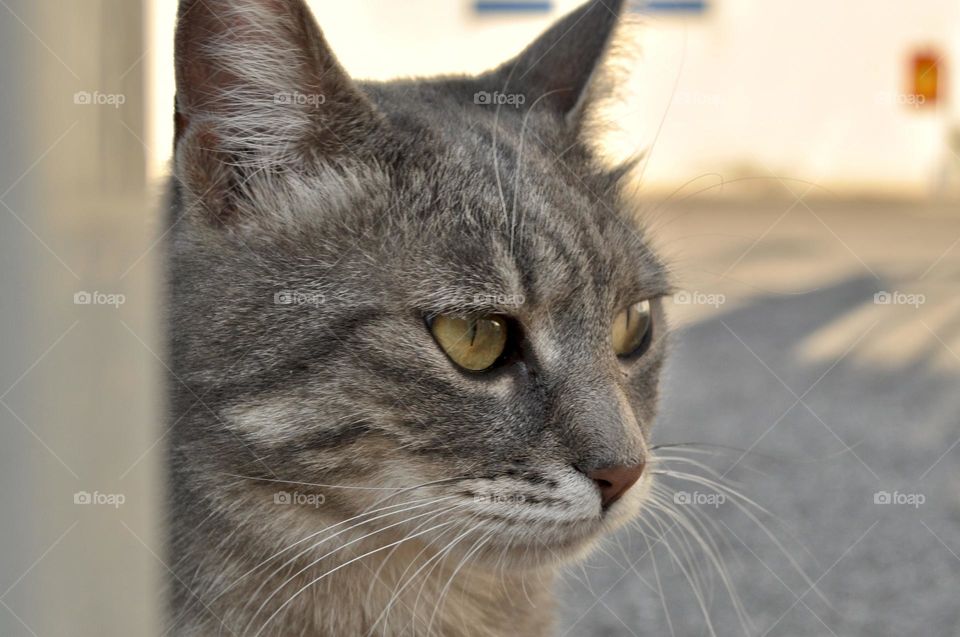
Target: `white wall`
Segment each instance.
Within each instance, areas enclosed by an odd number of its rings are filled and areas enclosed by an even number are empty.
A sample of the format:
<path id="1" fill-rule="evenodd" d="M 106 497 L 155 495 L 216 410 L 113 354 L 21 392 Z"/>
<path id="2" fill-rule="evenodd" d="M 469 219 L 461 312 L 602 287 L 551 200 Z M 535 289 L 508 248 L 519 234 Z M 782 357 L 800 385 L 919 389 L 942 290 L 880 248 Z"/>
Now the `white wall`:
<path id="1" fill-rule="evenodd" d="M 908 82 L 908 59 L 915 46 L 931 45 L 948 52 L 947 72 L 957 67 L 960 42 L 960 6 L 952 0 L 843 0 L 714 0 L 707 15 L 684 18 L 647 15 L 630 36 L 638 45 L 639 58 L 634 66 L 630 100 L 615 112 L 622 131 L 611 144 L 637 151 L 636 141 L 655 148 L 644 176 L 649 190 L 672 189 L 704 173 L 718 173 L 726 179 L 774 174 L 817 183 L 841 194 L 927 195 L 950 152 L 945 148 L 945 129 L 958 119 L 955 98 L 942 107 L 918 109 L 896 102 Z M 578 0 L 558 0 L 553 15 L 491 17 L 473 15 L 470 0 L 420 0 L 400 3 L 393 0 L 310 0 L 323 29 L 346 67 L 358 77 L 375 78 L 484 70 L 513 54 L 555 18 L 579 4 Z M 156 43 L 153 63 L 158 111 L 152 119 L 153 175 L 161 172 L 169 146 L 169 110 L 173 94 L 169 44 L 175 0 L 156 0 L 151 25 Z M 718 179 L 706 176 L 691 186 L 694 190 Z"/>
<path id="2" fill-rule="evenodd" d="M 928 191 L 944 157 L 945 127 L 957 118 L 956 98 L 945 102 L 949 107 L 917 108 L 897 102 L 908 82 L 909 59 L 915 46 L 933 45 L 949 53 L 946 67 L 956 66 L 960 31 L 960 5 L 950 0 L 916 0 L 907 3 L 890 0 L 802 0 L 717 0 L 711 16 L 683 23 L 659 21 L 642 36 L 645 58 L 636 83 L 649 107 L 642 118 L 646 126 L 667 113 L 647 175 L 652 184 L 672 185 L 713 170 L 728 178 L 772 173 L 815 182 L 842 193 L 897 192 L 920 194 Z M 672 82 L 677 81 L 673 103 L 667 108 Z"/>

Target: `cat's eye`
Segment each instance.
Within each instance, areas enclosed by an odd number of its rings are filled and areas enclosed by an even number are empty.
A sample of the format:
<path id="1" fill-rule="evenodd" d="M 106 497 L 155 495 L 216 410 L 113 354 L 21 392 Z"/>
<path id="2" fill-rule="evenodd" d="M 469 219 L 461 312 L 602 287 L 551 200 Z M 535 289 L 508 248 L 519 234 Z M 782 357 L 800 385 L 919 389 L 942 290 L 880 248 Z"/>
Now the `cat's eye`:
<path id="1" fill-rule="evenodd" d="M 504 353 L 508 339 L 508 324 L 504 318 L 494 315 L 487 315 L 475 317 L 459 317 L 448 315 L 439 315 L 429 324 L 435 340 L 454 363 L 469 371 L 483 371 L 492 367 Z"/>
<path id="2" fill-rule="evenodd" d="M 627 357 L 636 354 L 641 353 L 648 343 L 652 325 L 651 305 L 649 301 L 642 301 L 629 306 L 621 311 L 615 318 L 612 325 L 611 338 L 615 353 L 621 357 Z"/>

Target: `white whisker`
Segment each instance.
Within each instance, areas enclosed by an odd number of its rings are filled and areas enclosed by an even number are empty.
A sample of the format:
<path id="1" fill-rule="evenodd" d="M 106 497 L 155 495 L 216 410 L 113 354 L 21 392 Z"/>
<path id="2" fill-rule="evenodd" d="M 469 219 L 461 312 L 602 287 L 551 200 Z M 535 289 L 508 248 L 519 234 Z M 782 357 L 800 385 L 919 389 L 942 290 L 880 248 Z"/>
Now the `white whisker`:
<path id="1" fill-rule="evenodd" d="M 436 515 L 438 512 L 426 512 L 391 524 L 349 541 L 317 558 L 289 577 L 275 589 L 273 593 L 266 597 L 248 623 L 247 628 L 251 625 L 273 597 L 281 591 L 283 587 L 319 563 L 341 550 L 387 530 L 410 522 L 412 520 L 429 515 Z M 315 582 L 355 560 L 350 561 L 329 571 L 313 582 Z M 286 602 L 272 615 L 271 619 L 292 600 Z M 462 505 L 454 505 L 441 511 L 446 512 L 454 509 Z M 397 543 L 389 545 L 393 546 Z"/>
<path id="2" fill-rule="evenodd" d="M 301 594 L 312 586 L 328 576 L 353 563 L 368 556 L 437 529 L 455 523 L 452 521 L 447 521 L 429 528 L 423 531 L 402 538 L 385 546 L 374 549 L 339 565 L 327 571 L 318 577 L 312 580 L 298 590 L 275 610 L 256 633 L 252 637 L 258 637 L 271 621 Z"/>

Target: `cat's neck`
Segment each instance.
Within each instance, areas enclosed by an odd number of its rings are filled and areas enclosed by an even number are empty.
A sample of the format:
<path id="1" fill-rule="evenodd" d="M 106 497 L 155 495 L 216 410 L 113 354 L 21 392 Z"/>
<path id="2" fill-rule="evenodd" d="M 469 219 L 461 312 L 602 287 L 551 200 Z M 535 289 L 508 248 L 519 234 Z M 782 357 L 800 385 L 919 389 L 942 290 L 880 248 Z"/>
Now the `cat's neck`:
<path id="1" fill-rule="evenodd" d="M 206 582 L 204 625 L 185 630 L 184 635 L 218 634 L 243 636 L 304 635 L 319 637 L 347 635 L 386 637 L 436 634 L 446 637 L 466 637 L 475 635 L 541 637 L 551 633 L 553 569 L 517 572 L 504 563 L 479 566 L 468 559 L 411 541 L 383 550 L 383 541 L 371 546 L 364 542 L 338 548 L 336 552 L 312 564 L 317 555 L 282 566 L 285 560 L 276 560 L 268 566 L 261 566 L 262 560 L 245 559 L 243 551 L 222 557 L 216 579 Z"/>

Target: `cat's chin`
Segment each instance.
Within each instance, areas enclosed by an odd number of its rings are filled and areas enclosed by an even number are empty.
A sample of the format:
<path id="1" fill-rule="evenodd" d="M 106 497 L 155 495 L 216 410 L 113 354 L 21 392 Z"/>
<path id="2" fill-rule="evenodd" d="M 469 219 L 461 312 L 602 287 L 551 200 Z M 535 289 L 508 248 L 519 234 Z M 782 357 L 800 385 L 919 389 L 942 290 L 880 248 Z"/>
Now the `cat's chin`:
<path id="1" fill-rule="evenodd" d="M 451 563 L 468 562 L 481 570 L 497 571 L 509 565 L 509 571 L 532 571 L 554 568 L 581 559 L 591 552 L 595 545 L 604 535 L 599 532 L 589 532 L 561 538 L 552 538 L 541 541 L 520 540 L 514 541 L 504 538 L 497 542 L 486 542 L 481 549 L 471 551 L 470 542 L 466 543 L 466 548 L 450 550 L 448 557 Z"/>
<path id="2" fill-rule="evenodd" d="M 650 478 L 641 480 L 630 493 L 597 516 L 572 525 L 568 535 L 551 535 L 539 540 L 516 546 L 509 553 L 514 560 L 534 566 L 574 562 L 586 557 L 602 539 L 614 533 L 639 515 L 648 499 L 652 484 Z"/>
<path id="3" fill-rule="evenodd" d="M 501 532 L 494 535 L 487 534 L 482 549 L 475 551 L 467 558 L 477 563 L 498 567 L 506 561 L 515 569 L 536 569 L 559 566 L 585 558 L 603 538 L 611 535 L 638 515 L 646 502 L 649 484 L 637 485 L 637 492 L 592 517 L 569 521 L 559 526 L 552 524 L 543 525 L 504 521 Z M 464 542 L 463 555 L 467 555 L 471 546 L 476 546 L 478 542 Z"/>
<path id="4" fill-rule="evenodd" d="M 600 517 L 591 523 L 585 523 L 562 535 L 556 533 L 539 537 L 529 537 L 529 530 L 518 538 L 505 537 L 496 542 L 489 542 L 484 549 L 473 554 L 470 559 L 476 563 L 499 569 L 504 563 L 510 564 L 511 569 L 534 570 L 556 567 L 581 560 L 591 553 L 599 541 L 624 523 L 628 519 L 612 524 Z"/>
<path id="5" fill-rule="evenodd" d="M 589 554 L 604 535 L 600 529 L 549 542 L 531 543 L 509 547 L 507 554 L 513 564 L 520 565 L 527 568 L 537 568 L 547 566 L 556 566 L 579 560 Z"/>

